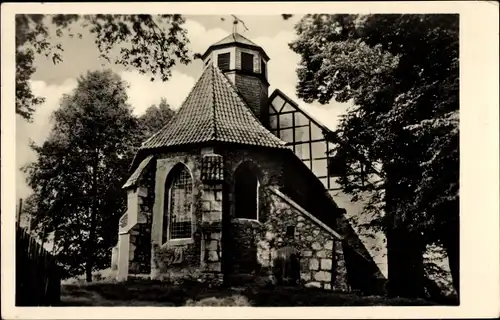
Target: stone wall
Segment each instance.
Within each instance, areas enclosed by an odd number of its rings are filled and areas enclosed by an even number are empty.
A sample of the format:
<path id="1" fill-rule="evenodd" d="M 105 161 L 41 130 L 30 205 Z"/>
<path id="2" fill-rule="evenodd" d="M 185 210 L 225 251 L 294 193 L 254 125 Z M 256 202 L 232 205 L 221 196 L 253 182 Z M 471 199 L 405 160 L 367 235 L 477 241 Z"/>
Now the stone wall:
<path id="1" fill-rule="evenodd" d="M 350 286 L 354 289 L 369 293 L 377 292 L 381 292 L 382 283 L 384 282 L 383 275 L 362 241 L 351 225 L 345 213 L 345 209 L 341 208 L 337 204 L 321 183 L 308 168 L 295 159 L 290 159 L 290 161 L 285 162 L 283 170 L 285 179 L 283 192 L 311 214 L 323 222 L 332 229 L 342 234 L 345 239 L 343 244 L 351 249 L 354 255 L 346 255 L 346 260 L 352 262 L 346 264 L 350 275 Z"/>
<path id="2" fill-rule="evenodd" d="M 139 208 L 137 224 L 130 232 L 131 250 L 130 255 L 129 274 L 150 274 L 151 268 L 151 238 L 152 212 L 155 194 L 154 190 L 155 184 L 155 176 L 156 162 L 152 160 L 143 171 L 137 185 L 143 190 L 138 194 L 139 198 L 138 200 Z"/>
<path id="3" fill-rule="evenodd" d="M 254 220 L 240 219 L 231 219 L 231 230 L 229 235 L 231 238 L 231 243 L 227 254 L 230 254 L 231 272 L 236 275 L 249 274 L 258 275 L 261 271 L 262 265 L 258 263 L 257 254 L 258 250 L 257 247 L 262 234 L 263 227 L 262 223 Z"/>
<path id="4" fill-rule="evenodd" d="M 265 225 L 265 241 L 270 245 L 261 244 L 259 255 L 265 259 L 269 254 L 266 249 L 270 250 L 270 256 L 274 258 L 276 254 L 276 249 L 285 246 L 294 246 L 300 253 L 300 276 L 305 285 L 327 289 L 347 291 L 347 273 L 343 253 L 341 240 L 334 234 L 305 214 L 290 202 L 285 200 L 269 189 L 266 194 L 271 204 L 269 219 Z M 289 228 L 294 228 L 293 237 L 288 236 Z"/>
<path id="5" fill-rule="evenodd" d="M 201 254 L 201 266 L 204 273 L 202 277 L 207 280 L 217 282 L 222 280 L 222 245 L 221 241 L 222 235 L 222 200 L 223 192 L 221 183 L 211 184 L 205 183 L 203 188 L 202 203 L 202 218 L 201 227 L 202 231 Z"/>

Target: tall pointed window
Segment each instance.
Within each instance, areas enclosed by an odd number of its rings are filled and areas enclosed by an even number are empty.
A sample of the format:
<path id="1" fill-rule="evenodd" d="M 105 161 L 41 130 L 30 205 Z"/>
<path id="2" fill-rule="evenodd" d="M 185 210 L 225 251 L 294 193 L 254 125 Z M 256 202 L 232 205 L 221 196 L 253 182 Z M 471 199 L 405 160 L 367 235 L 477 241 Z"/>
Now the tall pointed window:
<path id="1" fill-rule="evenodd" d="M 164 228 L 163 241 L 179 239 L 190 239 L 192 236 L 192 214 L 193 192 L 193 185 L 192 178 L 188 169 L 184 164 L 178 164 L 172 171 L 172 176 L 167 180 L 168 188 L 164 216 Z"/>

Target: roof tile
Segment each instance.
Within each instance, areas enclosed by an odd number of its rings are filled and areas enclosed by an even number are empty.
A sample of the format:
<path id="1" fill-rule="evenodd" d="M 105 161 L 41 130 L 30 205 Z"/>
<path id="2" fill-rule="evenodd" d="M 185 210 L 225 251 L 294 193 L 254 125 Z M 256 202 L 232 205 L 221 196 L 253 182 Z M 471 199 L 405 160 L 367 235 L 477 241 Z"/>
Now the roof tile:
<path id="1" fill-rule="evenodd" d="M 225 142 L 277 148 L 284 148 L 285 142 L 278 138 L 263 126 L 237 92 L 237 90 L 217 67 L 209 65 L 204 71 L 177 113 L 166 126 L 142 144 L 141 149 L 148 149 L 206 142 Z"/>

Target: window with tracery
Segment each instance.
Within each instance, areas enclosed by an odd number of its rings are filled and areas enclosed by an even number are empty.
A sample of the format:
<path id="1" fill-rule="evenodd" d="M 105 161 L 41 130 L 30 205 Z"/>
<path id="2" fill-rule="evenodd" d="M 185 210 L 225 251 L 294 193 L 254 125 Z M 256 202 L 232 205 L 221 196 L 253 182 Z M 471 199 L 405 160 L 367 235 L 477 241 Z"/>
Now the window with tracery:
<path id="1" fill-rule="evenodd" d="M 168 192 L 167 204 L 164 217 L 164 243 L 168 240 L 183 239 L 190 239 L 192 236 L 192 220 L 193 184 L 191 175 L 187 167 L 183 165 L 179 165 L 174 173 L 174 175 L 170 181 Z"/>

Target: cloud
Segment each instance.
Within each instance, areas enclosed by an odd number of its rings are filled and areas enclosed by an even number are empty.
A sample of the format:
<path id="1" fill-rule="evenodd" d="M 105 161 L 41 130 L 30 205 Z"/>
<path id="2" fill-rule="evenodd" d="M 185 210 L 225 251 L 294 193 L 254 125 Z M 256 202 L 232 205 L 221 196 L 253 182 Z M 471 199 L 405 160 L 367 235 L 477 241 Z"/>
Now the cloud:
<path id="1" fill-rule="evenodd" d="M 16 162 L 18 168 L 36 160 L 36 154 L 30 149 L 29 144 L 30 140 L 34 141 L 37 145 L 44 142 L 48 135 L 51 127 L 50 116 L 57 108 L 60 100 L 65 93 L 70 93 L 76 86 L 76 79 L 68 79 L 62 83 L 57 85 L 48 85 L 43 81 L 31 81 L 31 85 L 33 92 L 36 96 L 40 96 L 45 97 L 45 102 L 37 107 L 33 117 L 32 123 L 27 122 L 19 116 L 16 117 Z M 26 185 L 24 173 L 19 170 L 16 173 L 16 193 L 17 197 L 25 198 L 31 193 L 31 189 Z"/>
<path id="2" fill-rule="evenodd" d="M 150 76 L 146 75 L 143 75 L 136 71 L 124 71 L 119 74 L 129 85 L 127 92 L 129 98 L 129 102 L 134 109 L 134 114 L 139 115 L 143 113 L 147 108 L 153 104 L 158 104 L 163 96 L 165 97 L 172 108 L 177 109 L 179 108 L 193 86 L 195 82 L 194 78 L 174 70 L 172 73 L 172 77 L 167 82 L 163 82 L 160 80 L 150 81 Z"/>
<path id="3" fill-rule="evenodd" d="M 174 109 L 178 109 L 193 87 L 197 79 L 194 77 L 179 71 L 174 68 L 171 78 L 166 83 L 159 80 L 151 82 L 149 75 L 142 75 L 135 71 L 126 71 L 120 72 L 121 77 L 130 84 L 130 88 L 128 89 L 129 101 L 134 108 L 134 113 L 138 115 L 143 113 L 147 108 L 153 104 L 158 104 L 163 96 L 165 97 L 170 105 Z M 190 48 L 193 53 L 202 53 L 212 44 L 227 36 L 227 32 L 219 28 L 207 29 L 201 24 L 193 20 L 187 20 L 184 25 L 187 31 L 190 42 Z M 201 64 L 197 75 L 201 74 L 202 69 Z M 199 61 L 193 61 L 193 63 L 199 63 Z"/>
<path id="4" fill-rule="evenodd" d="M 199 53 L 203 54 L 209 46 L 218 41 L 222 39 L 228 35 L 227 31 L 219 28 L 206 29 L 203 25 L 196 21 L 187 19 L 184 26 L 187 30 L 188 34 L 188 38 L 190 41 L 189 47 L 193 53 Z"/>

